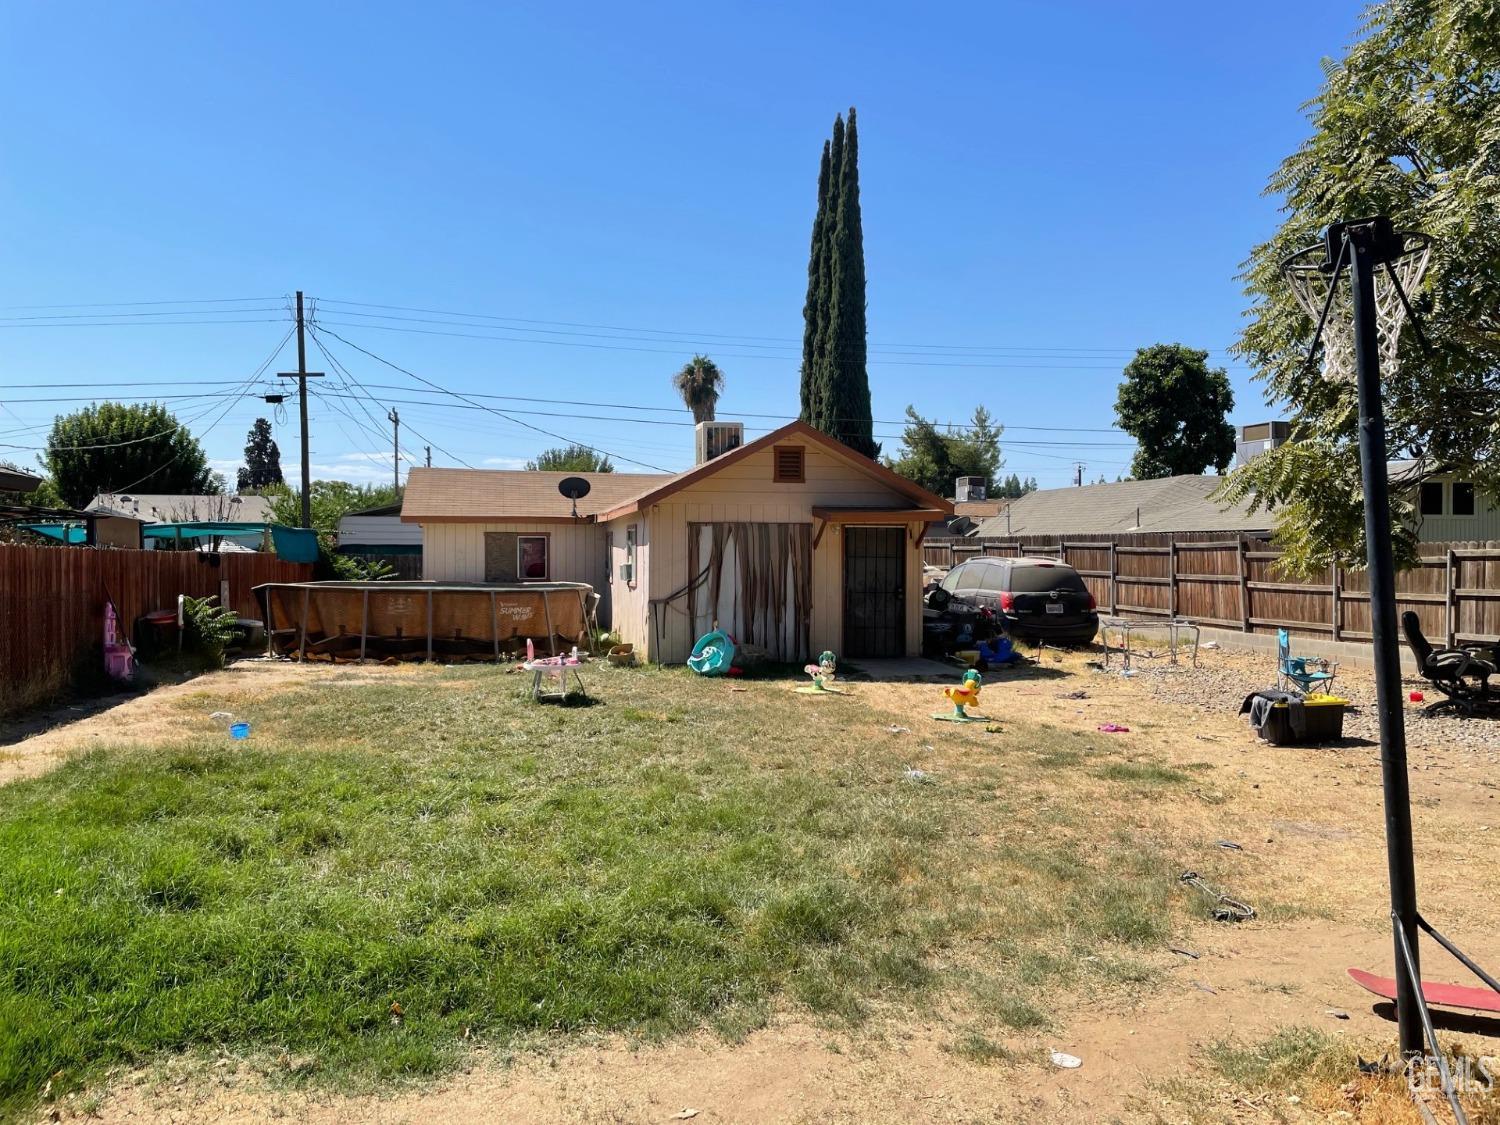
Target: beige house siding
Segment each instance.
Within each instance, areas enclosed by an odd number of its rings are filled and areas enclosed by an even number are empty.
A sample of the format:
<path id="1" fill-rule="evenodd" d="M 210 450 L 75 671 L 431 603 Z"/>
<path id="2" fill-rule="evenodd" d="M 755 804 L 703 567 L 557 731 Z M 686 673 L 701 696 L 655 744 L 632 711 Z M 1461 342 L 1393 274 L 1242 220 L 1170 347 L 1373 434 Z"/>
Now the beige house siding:
<path id="1" fill-rule="evenodd" d="M 485 533 L 492 532 L 546 535 L 549 539 L 549 580 L 589 583 L 602 597 L 598 613 L 600 622 L 609 620 L 609 586 L 604 580 L 604 528 L 593 523 L 515 522 L 463 523 L 435 522 L 422 524 L 423 578 L 429 581 L 485 582 Z"/>
<path id="2" fill-rule="evenodd" d="M 611 629 L 620 633 L 622 641 L 634 645 L 639 660 L 653 659 L 647 625 L 647 607 L 650 586 L 649 579 L 650 536 L 646 518 L 640 513 L 617 519 L 601 527 L 609 542 L 609 581 L 606 598 L 612 607 L 608 618 L 601 613 L 601 621 L 609 621 Z M 631 525 L 637 528 L 637 539 L 634 581 L 627 583 L 620 578 L 620 568 L 626 563 L 627 530 Z"/>
<path id="3" fill-rule="evenodd" d="M 688 524 L 720 522 L 814 523 L 812 507 L 906 507 L 911 502 L 823 449 L 806 444 L 804 483 L 774 483 L 771 449 L 764 450 L 670 496 L 647 512 L 653 549 L 649 569 L 652 598 L 679 590 L 688 582 Z M 843 649 L 843 537 L 839 526 L 828 526 L 813 553 L 811 644 L 813 651 Z M 694 641 L 684 602 L 651 606 L 640 628 L 647 636 L 649 659 L 666 663 L 680 662 L 690 654 Z M 914 543 L 923 523 L 918 519 L 907 525 L 906 601 L 906 651 L 913 656 L 920 652 L 921 596 L 920 554 Z"/>

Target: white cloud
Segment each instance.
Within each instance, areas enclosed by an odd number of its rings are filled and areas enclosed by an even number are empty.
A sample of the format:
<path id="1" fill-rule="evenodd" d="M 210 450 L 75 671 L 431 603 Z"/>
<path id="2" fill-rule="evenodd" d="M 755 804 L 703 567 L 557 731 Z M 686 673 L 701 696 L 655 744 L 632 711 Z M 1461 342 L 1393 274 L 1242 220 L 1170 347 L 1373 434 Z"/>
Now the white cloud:
<path id="1" fill-rule="evenodd" d="M 505 457 L 490 457 L 485 459 L 480 463 L 489 467 L 503 469 L 524 469 L 527 463 L 525 458 Z"/>

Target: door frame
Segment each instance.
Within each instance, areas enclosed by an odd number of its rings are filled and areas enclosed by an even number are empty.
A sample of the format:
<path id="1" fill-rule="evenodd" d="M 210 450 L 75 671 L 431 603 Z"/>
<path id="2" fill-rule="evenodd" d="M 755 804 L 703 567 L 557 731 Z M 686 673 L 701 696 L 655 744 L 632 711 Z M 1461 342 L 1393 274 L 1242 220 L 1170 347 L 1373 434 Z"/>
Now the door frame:
<path id="1" fill-rule="evenodd" d="M 841 571 L 840 594 L 842 604 L 840 638 L 844 654 L 852 651 L 849 643 L 851 618 L 849 611 L 850 579 L 848 561 L 850 529 L 887 531 L 899 536 L 899 549 L 897 553 L 899 599 L 896 612 L 895 639 L 892 653 L 882 656 L 851 656 L 851 659 L 887 659 L 905 657 L 909 644 L 906 600 L 908 596 L 909 563 L 908 554 L 909 528 L 903 524 L 844 524 L 841 529 L 840 559 Z"/>

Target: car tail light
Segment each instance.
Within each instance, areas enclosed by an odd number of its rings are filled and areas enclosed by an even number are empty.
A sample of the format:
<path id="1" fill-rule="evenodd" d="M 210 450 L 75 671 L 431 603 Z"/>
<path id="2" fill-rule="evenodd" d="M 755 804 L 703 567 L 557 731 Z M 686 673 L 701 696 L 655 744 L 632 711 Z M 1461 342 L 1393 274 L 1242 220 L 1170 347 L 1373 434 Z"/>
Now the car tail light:
<path id="1" fill-rule="evenodd" d="M 1014 607 L 1014 595 L 1010 592 L 1001 592 L 998 596 L 998 603 L 1001 610 L 1005 612 L 1011 612 Z"/>
<path id="2" fill-rule="evenodd" d="M 1090 592 L 1088 595 L 1088 600 L 1087 607 L 1089 611 L 1096 611 L 1098 605 L 1096 597 Z"/>

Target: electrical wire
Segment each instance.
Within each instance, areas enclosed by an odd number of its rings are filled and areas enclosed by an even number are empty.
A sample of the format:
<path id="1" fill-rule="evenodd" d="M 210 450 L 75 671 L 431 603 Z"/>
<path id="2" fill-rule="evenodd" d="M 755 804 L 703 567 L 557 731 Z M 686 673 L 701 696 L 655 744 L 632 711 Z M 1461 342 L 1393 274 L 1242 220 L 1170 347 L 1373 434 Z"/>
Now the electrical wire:
<path id="1" fill-rule="evenodd" d="M 592 451 L 626 463 L 633 464 L 657 471 L 665 472 L 669 471 L 660 466 L 614 453 L 602 448 L 583 443 L 508 415 L 501 411 L 469 399 L 374 353 L 349 340 L 336 332 L 328 331 L 327 333 L 353 349 L 386 366 L 437 390 L 525 428 L 555 439 L 584 446 Z"/>

